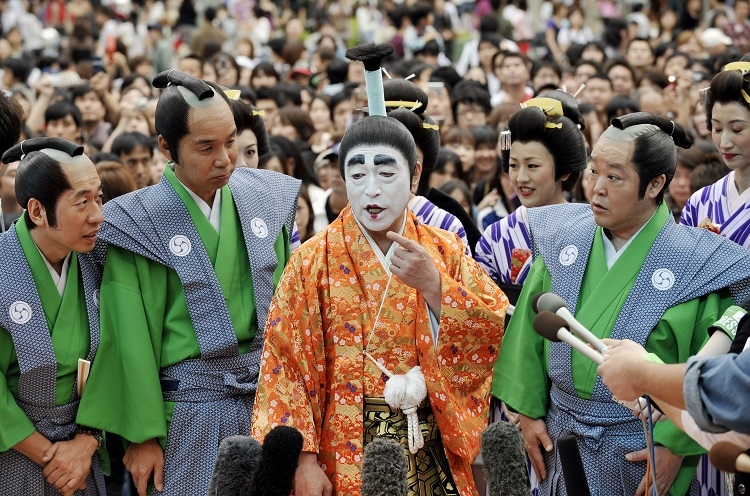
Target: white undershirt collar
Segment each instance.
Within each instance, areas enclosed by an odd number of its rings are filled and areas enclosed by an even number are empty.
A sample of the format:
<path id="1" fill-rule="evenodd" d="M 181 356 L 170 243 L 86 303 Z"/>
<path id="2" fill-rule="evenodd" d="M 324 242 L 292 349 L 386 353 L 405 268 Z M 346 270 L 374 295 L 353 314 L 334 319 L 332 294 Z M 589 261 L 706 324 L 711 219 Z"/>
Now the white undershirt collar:
<path id="1" fill-rule="evenodd" d="M 608 269 L 611 269 L 614 264 L 631 243 L 648 224 L 659 209 L 658 206 L 656 210 L 652 215 L 647 222 L 642 225 L 641 228 L 633 234 L 619 250 L 616 250 L 613 244 L 606 234 L 605 229 L 603 229 L 602 235 L 604 246 L 604 253 Z"/>
<path id="2" fill-rule="evenodd" d="M 40 254 L 46 266 L 60 296 L 63 296 L 67 281 L 69 268 L 71 257 L 71 253 L 68 254 L 63 261 L 62 269 L 59 275 L 52 265 L 37 246 L 36 247 Z"/>
<path id="3" fill-rule="evenodd" d="M 218 233 L 220 232 L 221 210 L 221 188 L 216 190 L 212 206 L 210 206 L 201 198 L 179 180 L 178 181 L 185 189 L 208 220 Z"/>
<path id="4" fill-rule="evenodd" d="M 731 171 L 728 178 L 727 197 L 727 203 L 729 210 L 729 216 L 733 215 L 736 211 L 750 201 L 750 188 L 746 189 L 741 195 L 736 187 L 735 178 L 735 172 Z"/>

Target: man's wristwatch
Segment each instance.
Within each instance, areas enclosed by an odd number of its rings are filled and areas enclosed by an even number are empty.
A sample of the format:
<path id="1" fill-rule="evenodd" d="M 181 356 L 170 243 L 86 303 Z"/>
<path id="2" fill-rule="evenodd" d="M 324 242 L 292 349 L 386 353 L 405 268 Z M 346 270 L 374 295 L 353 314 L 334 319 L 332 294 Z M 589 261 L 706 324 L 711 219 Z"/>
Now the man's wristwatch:
<path id="1" fill-rule="evenodd" d="M 91 428 L 83 426 L 78 426 L 74 434 L 74 435 L 81 434 L 86 434 L 92 436 L 96 440 L 98 444 L 97 446 L 97 450 L 101 448 L 103 440 L 103 436 L 101 430 Z"/>

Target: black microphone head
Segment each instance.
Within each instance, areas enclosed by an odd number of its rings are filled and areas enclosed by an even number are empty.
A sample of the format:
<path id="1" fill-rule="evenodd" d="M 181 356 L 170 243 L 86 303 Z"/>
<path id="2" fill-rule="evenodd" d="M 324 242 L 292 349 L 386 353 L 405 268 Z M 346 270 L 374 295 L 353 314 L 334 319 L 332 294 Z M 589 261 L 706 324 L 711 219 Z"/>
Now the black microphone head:
<path id="1" fill-rule="evenodd" d="M 302 434 L 296 429 L 288 426 L 276 426 L 265 436 L 262 451 L 262 457 L 255 481 L 255 490 L 251 496 L 288 496 L 292 490 L 294 478 L 303 444 Z"/>
<path id="2" fill-rule="evenodd" d="M 526 453 L 521 433 L 515 425 L 509 422 L 500 421 L 489 425 L 483 432 L 481 442 L 481 452 L 490 496 L 530 496 L 531 492 L 526 463 Z"/>
<path id="3" fill-rule="evenodd" d="M 362 466 L 361 479 L 361 496 L 407 496 L 408 492 L 407 483 L 408 463 L 404 447 L 392 439 L 376 437 L 365 447 Z"/>
<path id="4" fill-rule="evenodd" d="M 222 440 L 218 449 L 217 457 L 213 471 L 209 488 L 209 496 L 239 496 L 251 493 L 260 462 L 262 448 L 259 442 L 251 437 L 238 435 L 228 437 Z"/>
<path id="5" fill-rule="evenodd" d="M 563 472 L 564 479 L 568 495 L 585 496 L 590 496 L 589 488 L 576 437 L 574 434 L 557 438 L 557 446 Z"/>
<path id="6" fill-rule="evenodd" d="M 729 473 L 737 473 L 736 461 L 739 456 L 745 452 L 742 448 L 730 442 L 725 441 L 721 441 L 714 444 L 709 451 L 709 460 L 715 467 L 722 471 Z"/>
<path id="7" fill-rule="evenodd" d="M 550 311 L 554 313 L 561 308 L 567 308 L 567 304 L 561 297 L 554 293 L 549 292 L 542 294 L 537 302 L 537 306 L 540 311 Z"/>
<path id="8" fill-rule="evenodd" d="M 532 309 L 534 313 L 538 313 L 539 312 L 538 303 L 539 299 L 546 293 L 544 292 L 539 292 L 532 298 L 531 305 Z"/>
<path id="9" fill-rule="evenodd" d="M 534 319 L 533 326 L 537 333 L 552 342 L 560 342 L 557 333 L 560 328 L 569 328 L 569 326 L 563 318 L 550 311 L 540 311 Z"/>

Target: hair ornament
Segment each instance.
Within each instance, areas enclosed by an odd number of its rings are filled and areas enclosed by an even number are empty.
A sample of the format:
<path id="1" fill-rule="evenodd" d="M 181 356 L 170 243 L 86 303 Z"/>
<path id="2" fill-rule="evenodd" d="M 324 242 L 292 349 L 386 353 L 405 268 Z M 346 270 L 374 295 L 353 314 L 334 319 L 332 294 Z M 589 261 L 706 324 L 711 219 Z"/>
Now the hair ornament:
<path id="1" fill-rule="evenodd" d="M 439 126 L 436 124 L 431 124 L 426 122 L 422 124 L 422 127 L 426 129 L 430 129 L 432 130 L 439 131 Z"/>
<path id="2" fill-rule="evenodd" d="M 732 62 L 724 66 L 724 71 L 738 70 L 744 74 L 750 71 L 750 62 L 742 61 L 738 61 L 736 62 Z"/>
<path id="3" fill-rule="evenodd" d="M 265 110 L 258 110 L 254 109 L 251 111 L 251 115 L 254 116 L 265 116 Z"/>
<path id="4" fill-rule="evenodd" d="M 500 145 L 500 151 L 509 151 L 511 148 L 511 131 L 506 129 L 500 133 L 500 139 L 499 137 Z"/>
<path id="5" fill-rule="evenodd" d="M 394 108 L 403 107 L 408 109 L 414 111 L 422 107 L 423 103 L 418 101 L 403 101 L 398 100 L 394 101 L 385 101 L 385 106 L 389 108 Z"/>
<path id="6" fill-rule="evenodd" d="M 582 83 L 578 89 L 572 96 L 575 98 L 577 98 L 579 94 L 583 92 L 583 91 L 586 87 L 586 83 Z"/>
<path id="7" fill-rule="evenodd" d="M 394 46 L 388 43 L 380 44 L 370 43 L 351 48 L 346 53 L 346 57 L 352 60 L 357 60 L 363 62 L 364 67 L 365 83 L 367 93 L 368 105 L 370 115 L 386 116 L 385 100 L 384 95 L 381 65 L 382 59 L 390 55 L 394 52 Z"/>
<path id="8" fill-rule="evenodd" d="M 240 90 L 232 89 L 226 89 L 228 90 L 224 90 L 224 94 L 228 97 L 229 100 L 237 101 L 240 100 L 241 92 Z"/>
<path id="9" fill-rule="evenodd" d="M 562 123 L 557 123 L 557 124 L 549 122 L 545 123 L 545 128 L 556 129 L 562 129 L 563 126 Z"/>
<path id="10" fill-rule="evenodd" d="M 536 98 L 533 98 L 520 104 L 522 108 L 536 107 L 542 110 L 546 116 L 563 116 L 564 114 L 562 102 L 553 98 L 543 97 Z"/>

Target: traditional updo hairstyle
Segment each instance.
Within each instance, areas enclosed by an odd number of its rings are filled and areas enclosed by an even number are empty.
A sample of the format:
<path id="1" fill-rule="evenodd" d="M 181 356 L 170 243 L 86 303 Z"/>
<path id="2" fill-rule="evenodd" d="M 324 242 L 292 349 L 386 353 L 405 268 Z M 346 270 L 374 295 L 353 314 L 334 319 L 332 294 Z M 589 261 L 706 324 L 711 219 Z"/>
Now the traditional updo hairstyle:
<path id="1" fill-rule="evenodd" d="M 712 114 L 713 108 L 716 103 L 727 104 L 736 104 L 750 112 L 750 103 L 743 97 L 742 93 L 743 89 L 746 94 L 750 95 L 750 72 L 742 72 L 738 70 L 724 70 L 712 78 L 709 88 L 705 90 L 703 95 L 707 121 L 706 122 L 708 131 L 712 131 Z"/>
<path id="2" fill-rule="evenodd" d="M 555 181 L 564 175 L 569 174 L 568 178 L 561 184 L 564 191 L 571 191 L 586 166 L 586 152 L 584 138 L 582 132 L 585 128 L 585 123 L 583 117 L 579 111 L 577 102 L 574 97 L 564 92 L 556 90 L 541 94 L 540 97 L 551 98 L 562 102 L 563 116 L 548 115 L 539 107 L 527 107 L 519 111 L 510 118 L 506 129 L 510 131 L 511 142 L 529 143 L 534 142 L 541 143 L 553 159 L 555 168 Z M 501 151 L 503 170 L 508 173 L 510 161 L 510 149 Z"/>
<path id="3" fill-rule="evenodd" d="M 266 128 L 260 111 L 255 107 L 240 100 L 229 100 L 230 107 L 232 111 L 238 135 L 246 130 L 250 130 L 255 136 L 257 140 L 258 152 L 259 157 L 265 155 L 270 151 L 270 147 Z"/>
<path id="4" fill-rule="evenodd" d="M 340 145 L 339 164 L 341 176 L 345 178 L 345 168 L 347 155 L 351 148 L 365 144 L 390 146 L 400 151 L 408 161 L 410 176 L 413 175 L 417 159 L 415 141 L 408 129 L 400 122 L 394 118 L 382 116 L 369 116 L 352 124 L 344 135 Z"/>

